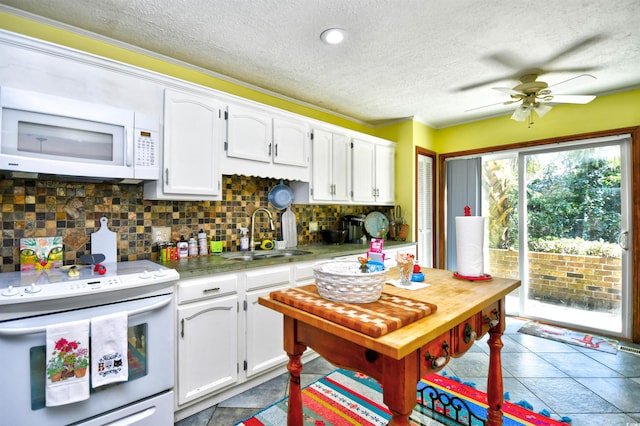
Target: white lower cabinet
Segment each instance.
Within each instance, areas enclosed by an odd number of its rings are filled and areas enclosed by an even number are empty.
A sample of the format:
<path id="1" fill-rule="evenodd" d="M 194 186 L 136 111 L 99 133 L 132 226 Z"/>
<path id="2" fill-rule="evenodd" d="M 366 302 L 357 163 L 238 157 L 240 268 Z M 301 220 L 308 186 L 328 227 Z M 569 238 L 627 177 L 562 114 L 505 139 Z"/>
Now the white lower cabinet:
<path id="1" fill-rule="evenodd" d="M 177 334 L 177 405 L 182 405 L 232 385 L 238 381 L 238 335 L 236 331 L 238 322 L 238 281 L 236 275 L 226 275 L 180 281 L 178 285 Z"/>
<path id="2" fill-rule="evenodd" d="M 265 376 L 286 365 L 288 358 L 283 347 L 283 315 L 258 304 L 258 298 L 274 291 L 285 289 L 292 285 L 292 265 L 283 265 L 204 277 L 179 280 L 177 291 L 177 351 L 176 410 L 181 410 L 206 403 L 222 394 L 229 395 L 234 389 L 260 382 Z"/>
<path id="3" fill-rule="evenodd" d="M 245 318 L 246 330 L 245 375 L 249 378 L 286 363 L 288 358 L 283 348 L 283 315 L 258 304 L 258 298 L 274 291 L 282 290 L 290 287 L 291 279 L 291 266 L 283 266 L 256 270 L 246 273 Z"/>

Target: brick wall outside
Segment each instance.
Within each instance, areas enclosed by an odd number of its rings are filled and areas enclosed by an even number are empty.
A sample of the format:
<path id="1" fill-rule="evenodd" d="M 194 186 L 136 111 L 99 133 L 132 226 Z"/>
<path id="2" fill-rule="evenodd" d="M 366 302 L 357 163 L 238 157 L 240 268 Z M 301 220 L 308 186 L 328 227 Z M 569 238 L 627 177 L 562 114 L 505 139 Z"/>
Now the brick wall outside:
<path id="1" fill-rule="evenodd" d="M 619 309 L 621 302 L 621 259 L 553 253 L 529 252 L 529 298 L 552 304 L 604 312 Z M 490 249 L 489 258 L 490 270 L 492 275 L 510 278 L 518 278 L 518 252 L 506 250 Z"/>

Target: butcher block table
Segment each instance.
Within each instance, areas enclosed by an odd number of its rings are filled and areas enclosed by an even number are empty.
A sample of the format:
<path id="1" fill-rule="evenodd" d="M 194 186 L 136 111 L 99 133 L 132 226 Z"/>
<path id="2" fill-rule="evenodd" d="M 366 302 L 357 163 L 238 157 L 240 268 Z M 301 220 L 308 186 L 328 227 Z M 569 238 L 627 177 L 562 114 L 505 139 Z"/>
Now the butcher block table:
<path id="1" fill-rule="evenodd" d="M 504 297 L 519 286 L 521 281 L 496 277 L 482 281 L 470 281 L 454 278 L 452 271 L 422 268 L 428 287 L 413 291 L 386 284 L 382 295 L 397 296 L 400 300 L 409 299 L 434 307 L 416 319 L 405 320 L 399 328 L 392 328 L 377 337 L 364 333 L 363 328 L 355 326 L 353 319 L 342 321 L 336 314 L 320 316 L 317 310 L 296 306 L 277 292 L 259 299 L 259 304 L 284 314 L 284 348 L 289 358 L 290 387 L 287 425 L 292 426 L 302 425 L 302 404 L 300 378 L 302 368 L 301 357 L 306 348 L 310 347 L 335 366 L 365 373 L 379 381 L 383 387 L 383 399 L 392 414 L 390 425 L 409 425 L 409 417 L 416 403 L 416 385 L 424 375 L 441 370 L 452 357 L 459 357 L 471 347 L 474 341 L 489 333 L 490 357 L 487 388 L 489 425 L 502 425 L 503 385 L 500 352 L 503 345 L 501 338 L 505 324 Z M 398 279 L 397 269 L 393 268 L 388 272 L 388 279 Z M 311 292 L 315 286 L 308 286 L 299 290 Z M 376 309 L 376 303 L 366 305 L 368 309 Z M 287 300 L 286 304 L 275 299 Z M 307 299 L 312 300 L 314 296 L 310 295 Z"/>

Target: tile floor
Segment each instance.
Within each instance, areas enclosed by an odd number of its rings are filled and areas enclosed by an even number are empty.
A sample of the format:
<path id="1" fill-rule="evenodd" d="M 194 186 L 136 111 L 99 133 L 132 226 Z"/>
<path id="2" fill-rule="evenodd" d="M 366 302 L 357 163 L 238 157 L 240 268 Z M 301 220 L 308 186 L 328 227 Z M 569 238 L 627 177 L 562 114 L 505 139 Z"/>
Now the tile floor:
<path id="1" fill-rule="evenodd" d="M 565 416 L 572 418 L 572 426 L 594 425 L 621 426 L 640 426 L 640 355 L 619 351 L 615 355 L 518 333 L 518 329 L 526 322 L 515 318 L 507 318 L 507 325 L 503 340 L 502 358 L 504 390 L 509 393 L 511 402 L 526 401 L 531 404 L 536 412 L 546 409 L 556 419 Z M 287 373 L 175 424 L 178 426 L 231 426 L 286 396 L 288 381 Z M 489 358 L 486 337 L 476 343 L 463 357 L 451 360 L 444 371 L 467 381 L 476 383 L 478 389 L 485 390 Z M 318 358 L 304 365 L 302 377 L 302 387 L 333 371 L 334 367 L 323 359 Z"/>

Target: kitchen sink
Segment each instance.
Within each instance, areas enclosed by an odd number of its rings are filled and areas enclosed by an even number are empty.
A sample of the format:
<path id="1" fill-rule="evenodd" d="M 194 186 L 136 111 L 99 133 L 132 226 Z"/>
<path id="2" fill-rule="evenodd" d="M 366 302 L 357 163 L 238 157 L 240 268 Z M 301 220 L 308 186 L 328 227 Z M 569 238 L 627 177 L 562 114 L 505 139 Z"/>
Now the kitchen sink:
<path id="1" fill-rule="evenodd" d="M 222 255 L 223 258 L 231 260 L 251 261 L 254 260 L 267 259 L 285 257 L 290 257 L 304 255 L 308 254 L 312 254 L 312 252 L 303 250 L 291 249 L 285 249 L 283 250 L 270 250 L 249 252 L 245 252 L 227 253 Z"/>

